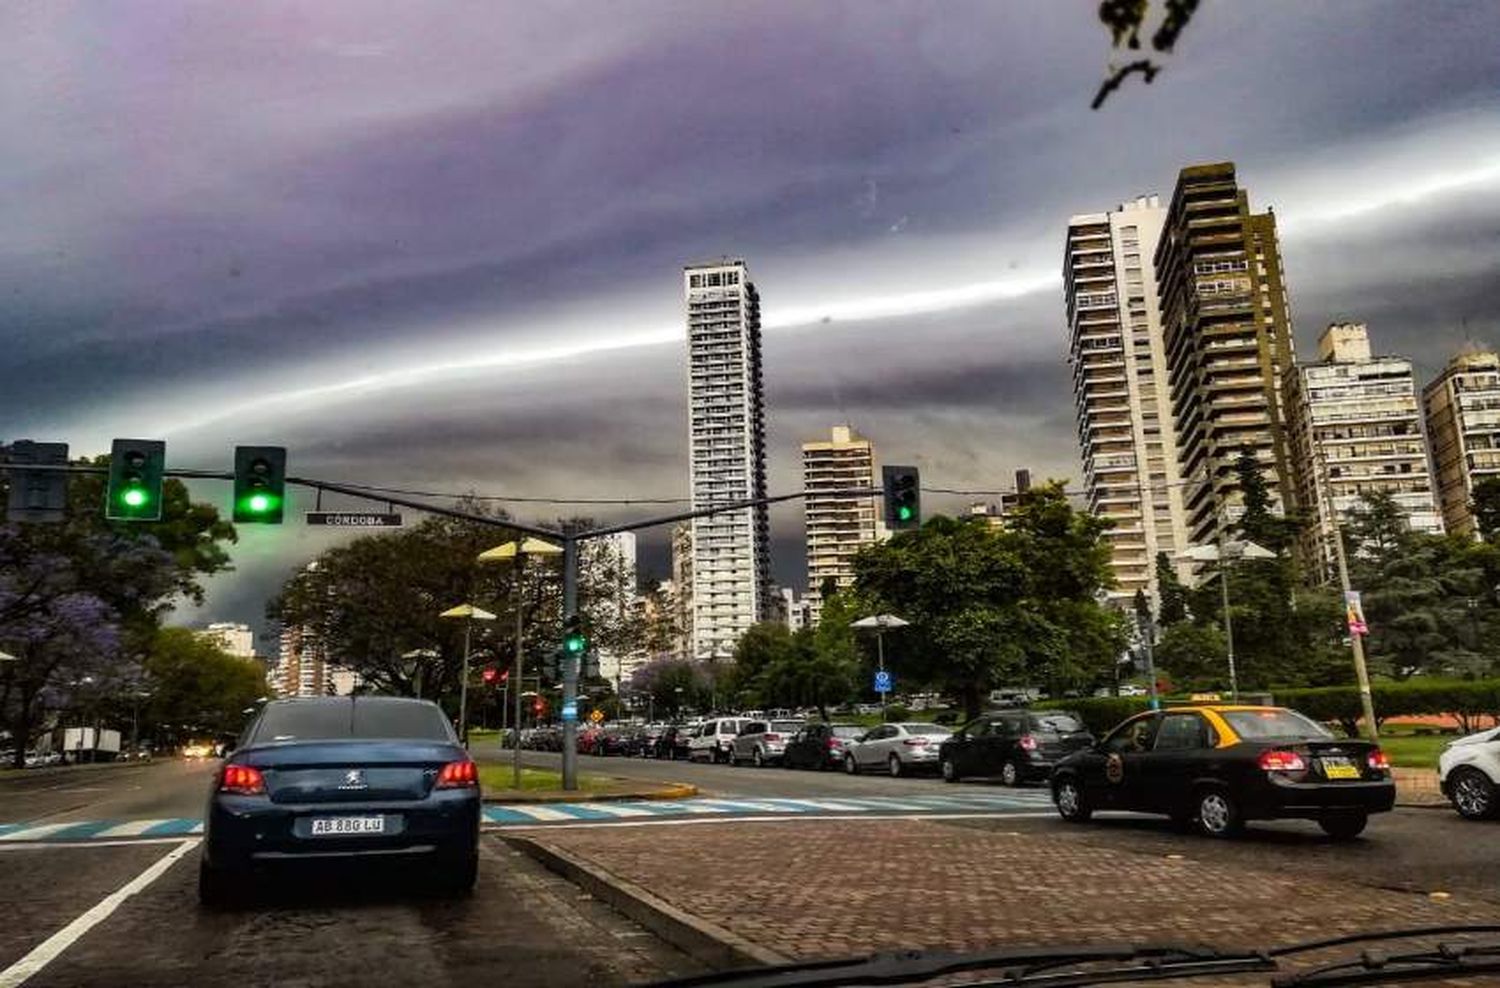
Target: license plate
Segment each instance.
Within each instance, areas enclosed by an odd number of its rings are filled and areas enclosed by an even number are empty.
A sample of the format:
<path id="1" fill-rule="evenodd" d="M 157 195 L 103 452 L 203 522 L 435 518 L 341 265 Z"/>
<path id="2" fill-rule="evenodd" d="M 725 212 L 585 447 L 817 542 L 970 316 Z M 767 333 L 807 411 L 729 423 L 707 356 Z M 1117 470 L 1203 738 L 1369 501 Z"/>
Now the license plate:
<path id="1" fill-rule="evenodd" d="M 348 817 L 314 818 L 311 822 L 311 836 L 319 836 L 379 835 L 384 832 L 384 816 L 356 816 Z"/>
<path id="2" fill-rule="evenodd" d="M 1322 759 L 1321 764 L 1325 777 L 1332 780 L 1360 779 L 1360 772 L 1357 766 L 1344 759 Z"/>

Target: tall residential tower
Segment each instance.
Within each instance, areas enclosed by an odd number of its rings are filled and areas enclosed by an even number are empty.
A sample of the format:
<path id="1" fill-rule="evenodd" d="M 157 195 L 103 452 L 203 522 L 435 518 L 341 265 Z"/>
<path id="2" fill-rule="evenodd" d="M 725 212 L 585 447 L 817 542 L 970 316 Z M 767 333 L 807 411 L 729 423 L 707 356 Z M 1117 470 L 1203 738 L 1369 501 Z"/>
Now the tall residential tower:
<path id="1" fill-rule="evenodd" d="M 1106 536 L 1111 546 L 1116 598 L 1129 599 L 1138 590 L 1155 591 L 1155 556 L 1162 551 L 1173 557 L 1185 546 L 1184 516 L 1153 260 L 1166 213 L 1154 194 L 1131 201 L 1110 212 L 1073 216 L 1069 223 L 1063 270 L 1069 329 L 1069 354 L 1089 510 L 1115 523 Z"/>
<path id="2" fill-rule="evenodd" d="M 873 445 L 847 425 L 833 426 L 830 438 L 802 444 L 807 555 L 808 623 L 815 627 L 821 615 L 821 592 L 825 582 L 832 579 L 840 591 L 853 585 L 853 556 L 862 548 L 877 541 L 876 497 L 852 492 L 876 488 Z"/>
<path id="3" fill-rule="evenodd" d="M 1470 501 L 1475 482 L 1500 475 L 1500 354 L 1475 347 L 1453 357 L 1438 376 L 1423 389 L 1423 402 L 1442 514 L 1448 533 L 1473 537 L 1477 532 Z"/>
<path id="4" fill-rule="evenodd" d="M 689 408 L 691 500 L 693 510 L 766 496 L 765 435 L 759 297 L 742 260 L 728 260 L 686 267 L 684 273 L 689 351 Z M 766 507 L 758 506 L 692 520 L 692 656 L 711 661 L 729 659 L 740 636 L 752 625 L 774 613 L 769 562 L 769 523 Z"/>

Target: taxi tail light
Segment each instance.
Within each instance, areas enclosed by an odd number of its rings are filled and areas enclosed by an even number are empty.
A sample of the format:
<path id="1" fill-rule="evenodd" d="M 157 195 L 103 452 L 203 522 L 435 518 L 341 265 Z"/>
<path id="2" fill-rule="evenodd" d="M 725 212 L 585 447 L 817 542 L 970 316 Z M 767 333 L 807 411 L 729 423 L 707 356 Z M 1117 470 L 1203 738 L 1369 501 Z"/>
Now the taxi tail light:
<path id="1" fill-rule="evenodd" d="M 1258 759 L 1259 767 L 1263 770 L 1269 772 L 1301 772 L 1306 770 L 1306 762 L 1297 752 L 1273 749 L 1262 752 Z"/>
<path id="2" fill-rule="evenodd" d="M 1018 740 L 1018 744 L 1021 749 L 1027 751 L 1035 751 L 1038 747 L 1038 743 L 1035 737 L 1029 734 L 1022 734 Z"/>
<path id="3" fill-rule="evenodd" d="M 1391 768 L 1391 763 L 1387 754 L 1377 747 L 1368 755 L 1367 762 L 1369 768 L 1381 771 L 1389 771 Z"/>
<path id="4" fill-rule="evenodd" d="M 477 786 L 478 782 L 477 767 L 473 761 L 467 759 L 450 762 L 443 766 L 437 778 L 436 788 L 441 789 L 464 788 Z"/>
<path id="5" fill-rule="evenodd" d="M 258 768 L 242 765 L 226 765 L 223 771 L 219 787 L 219 791 L 241 795 L 265 794 L 266 790 L 262 773 Z"/>

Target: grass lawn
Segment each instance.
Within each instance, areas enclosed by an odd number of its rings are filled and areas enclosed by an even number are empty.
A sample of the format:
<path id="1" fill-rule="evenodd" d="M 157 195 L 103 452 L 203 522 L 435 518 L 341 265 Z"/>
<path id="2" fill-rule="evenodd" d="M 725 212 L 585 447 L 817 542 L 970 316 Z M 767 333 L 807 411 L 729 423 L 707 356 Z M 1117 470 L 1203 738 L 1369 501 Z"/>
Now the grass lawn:
<path id="1" fill-rule="evenodd" d="M 1454 739 L 1455 735 L 1389 735 L 1381 734 L 1380 744 L 1394 766 L 1408 768 L 1436 768 L 1439 755 L 1448 742 Z"/>
<path id="2" fill-rule="evenodd" d="M 523 767 L 520 791 L 512 787 L 513 777 L 513 766 L 489 763 L 479 765 L 480 783 L 485 794 L 500 795 L 509 792 L 562 791 L 561 772 L 546 769 Z M 580 773 L 578 780 L 580 791 L 598 791 L 610 788 L 613 782 L 608 779 Z"/>

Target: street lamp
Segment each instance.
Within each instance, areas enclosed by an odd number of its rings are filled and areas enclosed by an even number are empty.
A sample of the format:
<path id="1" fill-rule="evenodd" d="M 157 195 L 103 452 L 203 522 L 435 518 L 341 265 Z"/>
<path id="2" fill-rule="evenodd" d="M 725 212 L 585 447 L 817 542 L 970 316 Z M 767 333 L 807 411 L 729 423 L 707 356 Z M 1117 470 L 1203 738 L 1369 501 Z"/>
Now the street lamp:
<path id="1" fill-rule="evenodd" d="M 850 627 L 861 630 L 874 629 L 876 633 L 877 645 L 878 669 L 880 673 L 884 673 L 883 635 L 887 629 L 897 629 L 909 626 L 910 622 L 892 614 L 881 614 L 852 621 Z M 881 691 L 882 723 L 887 720 L 887 691 Z"/>
<path id="2" fill-rule="evenodd" d="M 1222 595 L 1227 656 L 1232 700 L 1239 701 L 1228 583 L 1228 564 L 1234 560 L 1255 559 L 1277 559 L 1275 553 L 1247 540 L 1242 541 L 1222 540 L 1218 545 L 1201 545 L 1189 547 L 1179 557 L 1197 562 L 1222 562 L 1219 571 Z"/>
<path id="3" fill-rule="evenodd" d="M 521 699 L 520 690 L 523 673 L 523 627 L 524 611 L 522 597 L 522 580 L 528 556 L 560 556 L 563 552 L 561 547 L 534 537 L 502 544 L 485 551 L 477 556 L 478 562 L 512 562 L 515 567 L 512 589 L 512 601 L 515 612 L 515 655 L 512 675 L 516 683 L 516 693 L 514 697 L 514 725 L 516 733 L 513 745 L 513 785 L 518 791 L 521 787 L 521 762 L 519 736 L 521 716 Z"/>
<path id="4" fill-rule="evenodd" d="M 477 620 L 490 621 L 495 620 L 495 615 L 471 604 L 467 603 L 450 608 L 438 616 L 445 619 L 461 619 L 465 621 L 464 644 L 461 677 L 461 688 L 459 718 L 459 732 L 462 743 L 467 747 L 467 694 L 473 621 Z"/>

